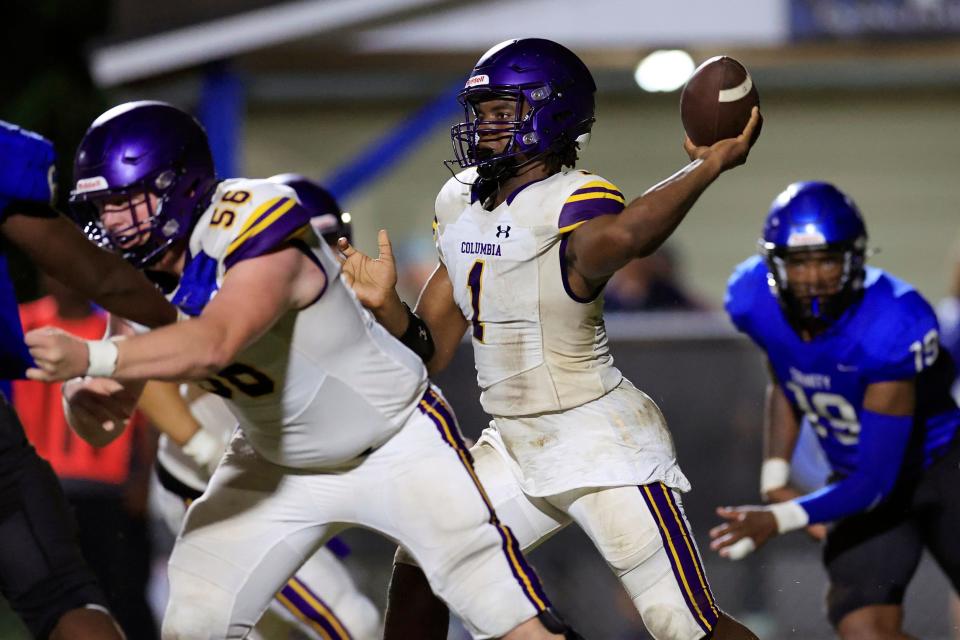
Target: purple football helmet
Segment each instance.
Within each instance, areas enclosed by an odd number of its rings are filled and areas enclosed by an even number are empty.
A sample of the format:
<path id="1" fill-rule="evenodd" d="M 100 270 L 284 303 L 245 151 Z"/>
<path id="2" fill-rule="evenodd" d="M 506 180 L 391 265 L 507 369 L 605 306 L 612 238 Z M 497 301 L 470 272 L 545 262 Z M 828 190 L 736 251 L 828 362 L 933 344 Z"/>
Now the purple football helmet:
<path id="1" fill-rule="evenodd" d="M 188 235 L 196 219 L 208 204 L 217 181 L 212 157 L 205 131 L 191 115 L 169 104 L 153 101 L 140 101 L 121 104 L 105 112 L 91 124 L 78 148 L 74 165 L 75 188 L 71 191 L 70 202 L 74 217 L 91 240 L 106 248 L 120 252 L 129 261 L 139 267 L 149 266 L 161 257 L 169 246 Z M 139 199 L 146 199 L 149 214 L 145 219 L 134 219 L 132 224 L 122 229 L 108 230 L 101 222 L 99 204 L 125 198 L 131 211 Z M 157 197 L 156 208 L 152 206 L 149 193 Z"/>
<path id="2" fill-rule="evenodd" d="M 352 242 L 352 232 L 351 217 L 349 213 L 342 212 L 341 208 L 331 193 L 317 183 L 299 174 L 291 173 L 274 175 L 267 180 L 291 187 L 296 193 L 302 207 L 307 211 L 311 218 L 311 225 L 323 238 L 328 245 L 334 246 L 340 237 L 345 237 Z"/>
<path id="3" fill-rule="evenodd" d="M 526 163 L 580 141 L 591 130 L 594 119 L 594 96 L 596 85 L 588 68 L 573 52 L 559 44 L 546 39 L 526 38 L 505 41 L 491 48 L 478 61 L 458 98 L 464 109 L 465 120 L 451 128 L 451 135 L 457 164 L 462 168 L 477 166 L 481 179 L 498 179 L 509 175 L 519 167 L 518 156 Z M 515 100 L 516 118 L 508 122 L 485 122 L 479 119 L 473 105 L 492 99 Z M 503 152 L 486 157 L 478 148 L 481 130 L 497 124 L 497 132 L 510 136 Z M 524 104 L 529 110 L 523 115 Z"/>

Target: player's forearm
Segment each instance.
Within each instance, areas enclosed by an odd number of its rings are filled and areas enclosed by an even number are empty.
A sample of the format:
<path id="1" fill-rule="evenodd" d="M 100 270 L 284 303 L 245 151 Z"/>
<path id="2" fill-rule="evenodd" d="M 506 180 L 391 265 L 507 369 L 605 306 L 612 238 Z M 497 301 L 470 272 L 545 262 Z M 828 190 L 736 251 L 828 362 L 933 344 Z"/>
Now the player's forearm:
<path id="1" fill-rule="evenodd" d="M 776 382 L 771 381 L 768 385 L 766 391 L 764 426 L 764 458 L 783 458 L 789 460 L 793 454 L 799 434 L 799 422 L 781 388 Z"/>
<path id="2" fill-rule="evenodd" d="M 435 352 L 432 358 L 426 363 L 428 374 L 432 376 L 443 371 L 448 367 L 454 356 L 464 332 L 460 332 L 458 337 L 454 339 L 448 339 L 445 332 L 442 332 L 438 339 L 434 338 L 435 348 Z"/>
<path id="3" fill-rule="evenodd" d="M 126 269 L 109 269 L 106 277 L 102 277 L 94 290 L 89 293 L 88 297 L 104 308 L 122 317 L 152 328 L 174 323 L 177 317 L 176 308 L 168 302 L 143 274 L 132 268 Z"/>
<path id="4" fill-rule="evenodd" d="M 379 305 L 370 309 L 377 321 L 393 336 L 398 338 L 405 333 L 409 325 L 409 320 L 406 308 L 396 290 L 391 290 L 385 297 L 383 302 Z"/>
<path id="5" fill-rule="evenodd" d="M 177 383 L 153 381 L 148 382 L 139 400 L 138 407 L 157 430 L 165 434 L 178 446 L 183 446 L 202 428 L 190 412 L 189 408 L 184 400 L 180 395 Z"/>
<path id="6" fill-rule="evenodd" d="M 629 203 L 623 211 L 616 216 L 605 216 L 610 220 L 590 228 L 590 223 L 572 233 L 573 267 L 587 279 L 593 281 L 605 279 L 635 258 L 650 255 L 661 246 L 683 220 L 701 194 L 721 173 L 722 167 L 719 161 L 708 155 L 691 163 Z"/>
<path id="7" fill-rule="evenodd" d="M 117 365 L 110 377 L 121 380 L 157 380 L 178 381 L 201 380 L 214 375 L 230 363 L 239 351 L 220 326 L 197 318 L 118 342 Z"/>
<path id="8" fill-rule="evenodd" d="M 766 501 L 779 502 L 796 496 L 782 493 L 788 484 L 790 472 L 790 464 L 799 434 L 799 425 L 795 416 L 779 385 L 771 381 L 767 388 L 763 433 L 763 461 L 761 470 L 760 487 L 761 495 Z"/>
<path id="9" fill-rule="evenodd" d="M 176 310 L 143 275 L 120 257 L 95 246 L 65 216 L 37 217 L 15 215 L 3 224 L 3 230 L 43 271 L 111 312 L 144 325 L 154 327 L 176 322 Z"/>
<path id="10" fill-rule="evenodd" d="M 862 410 L 859 417 L 861 424 L 858 467 L 850 475 L 818 491 L 800 498 L 795 501 L 807 514 L 809 524 L 835 521 L 872 508 L 892 491 L 898 477 L 911 432 L 913 420 L 912 416 L 897 416 Z"/>
<path id="11" fill-rule="evenodd" d="M 703 192 L 721 174 L 722 166 L 709 155 L 689 164 L 676 173 L 649 189 L 641 196 L 630 202 L 618 218 L 627 232 L 629 257 L 641 257 L 653 253 L 672 233 L 681 222 Z"/>

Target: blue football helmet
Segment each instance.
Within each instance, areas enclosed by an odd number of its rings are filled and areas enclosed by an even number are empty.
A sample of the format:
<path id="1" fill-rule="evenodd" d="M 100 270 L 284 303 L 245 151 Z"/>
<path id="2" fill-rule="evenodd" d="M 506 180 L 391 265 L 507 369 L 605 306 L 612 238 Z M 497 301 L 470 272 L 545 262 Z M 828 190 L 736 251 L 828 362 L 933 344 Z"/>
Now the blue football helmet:
<path id="1" fill-rule="evenodd" d="M 774 201 L 765 221 L 761 243 L 761 252 L 768 266 L 768 282 L 792 325 L 801 328 L 818 328 L 827 326 L 838 318 L 863 295 L 867 240 L 866 228 L 859 210 L 850 198 L 829 183 L 810 181 L 790 184 Z M 814 251 L 836 252 L 843 256 L 843 268 L 838 291 L 832 295 L 800 298 L 791 289 L 787 273 L 787 257 L 796 253 Z"/>
<path id="2" fill-rule="evenodd" d="M 342 211 L 336 200 L 330 192 L 319 184 L 299 174 L 291 173 L 274 175 L 267 180 L 291 187 L 296 193 L 300 203 L 310 216 L 312 226 L 323 238 L 328 245 L 335 246 L 339 238 L 343 237 L 352 242 L 352 227 L 350 214 Z"/>
<path id="3" fill-rule="evenodd" d="M 212 156 L 205 130 L 191 115 L 169 104 L 153 101 L 139 101 L 122 104 L 105 112 L 92 123 L 78 147 L 74 164 L 75 187 L 71 192 L 69 201 L 74 218 L 90 239 L 99 245 L 119 252 L 136 267 L 146 267 L 158 260 L 173 243 L 189 234 L 196 220 L 208 204 L 217 181 Z M 97 202 L 124 197 L 131 203 L 149 193 L 157 197 L 157 209 L 150 208 L 148 217 L 122 229 L 109 231 L 101 223 Z M 149 233 L 147 240 L 130 247 L 130 241 Z"/>
<path id="4" fill-rule="evenodd" d="M 478 61 L 458 98 L 464 109 L 464 121 L 451 127 L 455 160 L 449 162 L 464 168 L 476 166 L 481 180 L 496 180 L 513 174 L 522 164 L 531 162 L 585 139 L 594 122 L 594 96 L 596 85 L 588 68 L 572 51 L 550 40 L 527 38 L 504 41 L 489 50 Z M 515 117 L 514 121 L 490 123 L 480 120 L 473 105 L 492 99 L 515 100 Z M 493 124 L 510 140 L 502 152 L 485 157 L 478 149 L 481 128 Z M 523 115 L 524 104 L 529 110 Z"/>

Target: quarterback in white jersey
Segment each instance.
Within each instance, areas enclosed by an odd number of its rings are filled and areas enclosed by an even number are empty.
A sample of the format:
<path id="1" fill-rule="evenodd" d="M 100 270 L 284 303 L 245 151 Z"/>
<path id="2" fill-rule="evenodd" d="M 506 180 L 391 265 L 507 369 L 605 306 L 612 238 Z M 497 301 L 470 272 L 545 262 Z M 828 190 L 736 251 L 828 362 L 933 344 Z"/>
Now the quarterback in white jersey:
<path id="1" fill-rule="evenodd" d="M 116 400 L 139 396 L 144 380 L 192 380 L 224 398 L 240 425 L 202 498 L 191 505 L 169 563 L 171 598 L 163 622 L 164 639 L 245 638 L 274 596 L 302 564 L 334 534 L 351 526 L 366 526 L 404 544 L 419 562 L 439 596 L 463 617 L 473 637 L 546 638 L 569 632 L 549 611 L 549 603 L 535 575 L 526 564 L 509 529 L 500 523 L 475 477 L 449 407 L 428 381 L 421 359 L 378 325 L 339 277 L 340 265 L 329 248 L 319 240 L 292 189 L 269 181 L 238 179 L 216 183 L 205 133 L 191 116 L 165 103 L 137 102 L 115 107 L 93 122 L 77 152 L 73 201 L 92 204 L 91 221 L 108 243 L 138 265 L 162 272 L 173 281 L 169 297 L 187 317 L 173 326 L 120 340 L 85 341 L 45 328 L 26 337 L 37 365 L 28 375 L 44 380 L 89 376 L 70 385 L 66 393 L 76 431 L 98 441 L 125 416 Z"/>
<path id="2" fill-rule="evenodd" d="M 519 39 L 496 45 L 480 59 L 460 95 L 466 119 L 451 129 L 459 166 L 466 169 L 447 182 L 437 198 L 434 227 L 440 262 L 420 296 L 415 314 L 402 306 L 393 287 L 396 278 L 388 238 L 381 232 L 381 258 L 375 262 L 341 242 L 346 259 L 344 272 L 360 298 L 395 335 L 407 335 L 412 325 L 421 329 L 429 371 L 446 367 L 465 330 L 471 331 L 482 406 L 494 419 L 473 449 L 477 474 L 501 517 L 516 534 L 524 550 L 535 546 L 572 521 L 581 526 L 623 583 L 650 632 L 656 639 L 753 638 L 753 633 L 718 609 L 681 507 L 680 494 L 691 487 L 677 465 L 673 443 L 662 414 L 650 398 L 632 386 L 612 364 L 602 318 L 602 289 L 608 278 L 631 259 L 651 253 L 668 237 L 707 186 L 723 171 L 745 162 L 760 116 L 757 110 L 740 137 L 699 148 L 685 141 L 692 163 L 627 206 L 620 189 L 601 177 L 573 169 L 579 140 L 589 132 L 594 119 L 594 84 L 588 68 L 570 50 L 545 39 Z M 399 550 L 386 620 L 386 638 L 426 637 L 423 621 L 404 612 L 443 609 L 418 602 L 432 597 L 408 553 Z"/>

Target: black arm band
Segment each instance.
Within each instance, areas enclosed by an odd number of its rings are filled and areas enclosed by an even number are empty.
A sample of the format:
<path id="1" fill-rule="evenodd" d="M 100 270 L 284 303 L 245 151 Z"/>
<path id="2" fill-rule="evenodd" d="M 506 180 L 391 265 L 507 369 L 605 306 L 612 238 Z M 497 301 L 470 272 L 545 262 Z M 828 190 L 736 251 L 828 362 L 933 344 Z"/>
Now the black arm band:
<path id="1" fill-rule="evenodd" d="M 433 357 L 435 351 L 435 346 L 429 329 L 424 321 L 412 311 L 406 303 L 403 303 L 409 319 L 408 327 L 402 336 L 398 337 L 400 341 L 420 357 L 425 364 Z"/>

